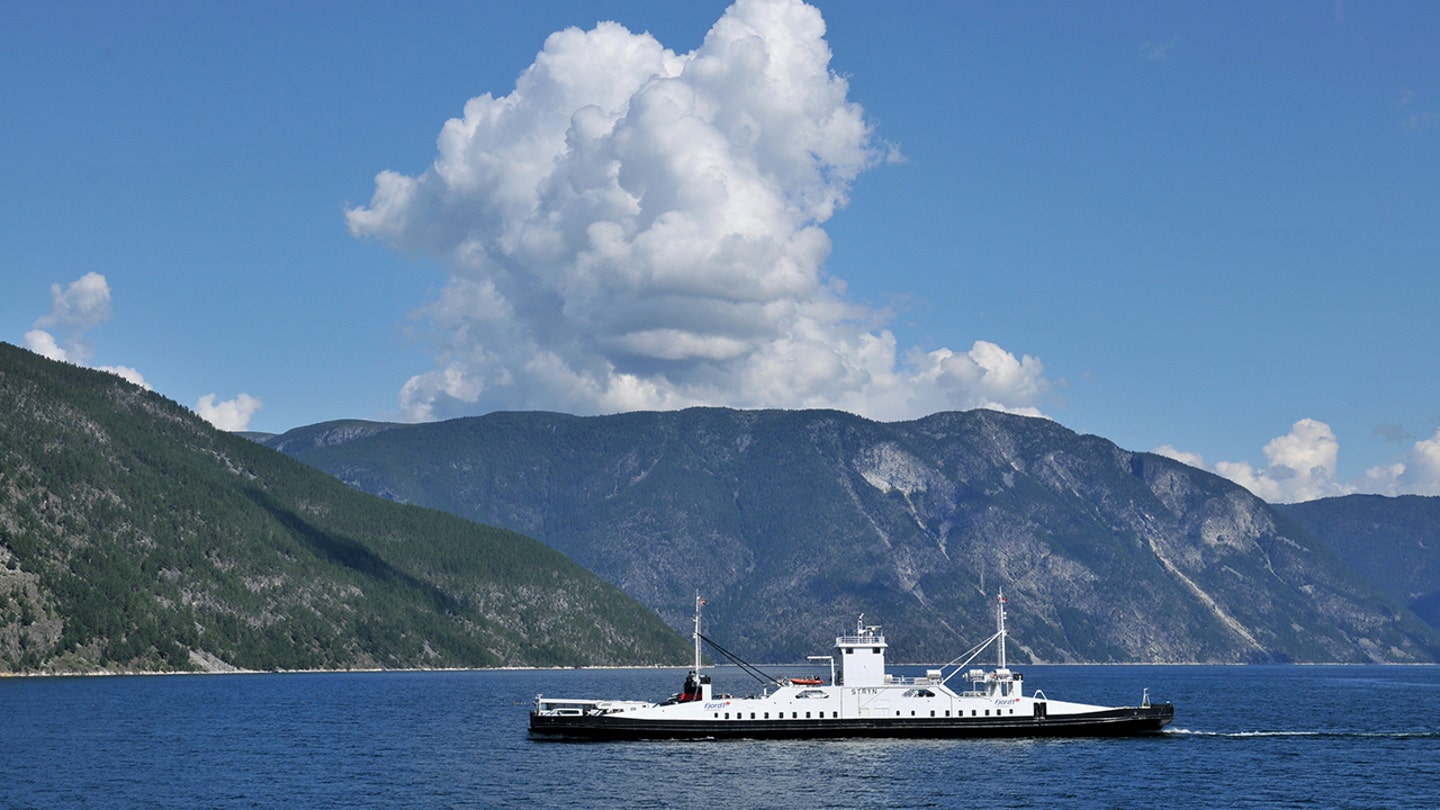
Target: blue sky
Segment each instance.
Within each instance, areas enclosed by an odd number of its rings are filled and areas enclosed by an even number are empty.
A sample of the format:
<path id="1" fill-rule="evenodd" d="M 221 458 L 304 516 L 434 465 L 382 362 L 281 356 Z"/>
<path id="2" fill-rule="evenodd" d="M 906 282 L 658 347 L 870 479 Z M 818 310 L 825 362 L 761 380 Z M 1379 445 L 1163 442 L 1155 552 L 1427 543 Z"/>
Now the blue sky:
<path id="1" fill-rule="evenodd" d="M 1350 492 L 1440 493 L 1440 50 L 1440 6 L 1424 2 L 1021 3 L 786 4 L 591 2 L 355 4 L 25 4 L 7 12 L 0 52 L 0 172 L 7 195 L 0 227 L 0 339 L 131 375 L 226 427 L 276 431 L 333 418 L 430 419 L 516 407 L 591 413 L 697 404 L 841 408 L 888 420 L 977 405 L 1041 414 L 1135 450 L 1162 449 L 1282 502 Z"/>

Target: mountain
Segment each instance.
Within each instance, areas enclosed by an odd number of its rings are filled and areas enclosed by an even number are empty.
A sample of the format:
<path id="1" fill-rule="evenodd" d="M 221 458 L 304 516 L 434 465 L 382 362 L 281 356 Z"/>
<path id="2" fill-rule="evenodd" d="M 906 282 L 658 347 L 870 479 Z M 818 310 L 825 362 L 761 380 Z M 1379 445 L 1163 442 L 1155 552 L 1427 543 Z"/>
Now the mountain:
<path id="1" fill-rule="evenodd" d="M 1352 495 L 1281 506 L 1280 510 L 1306 528 L 1314 536 L 1332 547 L 1341 558 L 1384 594 L 1406 605 L 1429 624 L 1440 627 L 1440 497 L 1405 496 L 1392 498 L 1370 495 Z"/>
<path id="2" fill-rule="evenodd" d="M 8 344 L 0 344 L 0 671 L 36 671 L 338 668 L 651 663 L 684 663 L 689 645 L 650 611 L 548 547 L 510 531 L 476 525 L 448 514 L 371 497 L 252 441 L 215 430 L 186 408 L 111 375 L 48 360 Z"/>
<path id="3" fill-rule="evenodd" d="M 1435 661 L 1440 655 L 1440 633 L 1375 588 L 1293 520 L 1229 481 L 1156 455 L 1126 451 L 1099 437 L 1079 435 L 1047 420 L 986 411 L 942 413 L 907 423 L 879 423 L 836 411 L 691 410 L 584 418 L 550 413 L 504 413 L 414 426 L 344 420 L 300 428 L 264 441 L 365 491 L 524 532 L 568 555 L 660 613 L 675 628 L 685 628 L 697 590 L 708 599 L 708 634 L 753 660 L 793 660 L 822 651 L 863 612 L 866 623 L 882 623 L 897 660 L 946 661 L 992 631 L 992 598 L 1002 587 L 1010 603 L 1011 650 L 1032 661 Z"/>

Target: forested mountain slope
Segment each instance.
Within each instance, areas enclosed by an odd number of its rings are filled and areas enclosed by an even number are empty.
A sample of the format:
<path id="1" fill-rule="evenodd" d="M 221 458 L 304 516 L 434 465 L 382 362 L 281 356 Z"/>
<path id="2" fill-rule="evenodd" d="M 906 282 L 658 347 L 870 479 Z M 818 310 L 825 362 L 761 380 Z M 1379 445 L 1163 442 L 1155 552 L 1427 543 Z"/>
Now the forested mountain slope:
<path id="1" fill-rule="evenodd" d="M 0 343 L 0 671 L 247 669 L 654 663 L 687 661 L 687 643 L 651 612 L 560 554 L 512 531 L 483 527 L 441 512 L 375 498 L 245 438 L 217 431 L 187 409 L 111 375 L 47 360 L 17 347 Z"/>
<path id="2" fill-rule="evenodd" d="M 1351 566 L 1382 592 L 1407 605 L 1431 625 L 1440 627 L 1440 497 L 1351 495 L 1277 507 L 1304 526 L 1316 537 L 1330 546 Z"/>

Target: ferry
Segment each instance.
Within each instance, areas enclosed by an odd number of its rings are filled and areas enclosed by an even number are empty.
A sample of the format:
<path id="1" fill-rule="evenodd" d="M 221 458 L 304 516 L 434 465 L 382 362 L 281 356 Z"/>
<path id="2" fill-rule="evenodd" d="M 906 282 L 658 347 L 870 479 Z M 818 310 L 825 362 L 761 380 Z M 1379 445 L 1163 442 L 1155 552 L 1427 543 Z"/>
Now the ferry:
<path id="1" fill-rule="evenodd" d="M 862 613 L 854 633 L 836 637 L 834 656 L 810 656 L 811 660 L 830 662 L 829 683 L 812 684 L 771 677 L 761 694 L 740 698 L 715 692 L 702 667 L 701 641 L 708 641 L 726 656 L 730 654 L 700 633 L 702 600 L 697 594 L 694 624 L 695 659 L 681 692 L 662 702 L 536 697 L 528 729 L 536 737 L 608 740 L 762 738 L 852 738 L 875 737 L 958 738 L 1090 736 L 1134 736 L 1160 733 L 1174 719 L 1173 703 L 1151 703 L 1146 689 L 1138 706 L 1106 706 L 1049 699 L 1040 689 L 1026 695 L 1022 674 L 1006 667 L 1006 603 L 1002 592 L 996 606 L 998 632 L 955 661 L 918 677 L 902 677 L 885 671 L 886 640 L 879 626 L 865 625 Z M 997 645 L 997 667 L 989 669 L 965 667 L 993 643 Z M 958 690 L 949 684 L 964 671 Z M 740 665 L 757 674 L 756 668 L 736 659 Z"/>

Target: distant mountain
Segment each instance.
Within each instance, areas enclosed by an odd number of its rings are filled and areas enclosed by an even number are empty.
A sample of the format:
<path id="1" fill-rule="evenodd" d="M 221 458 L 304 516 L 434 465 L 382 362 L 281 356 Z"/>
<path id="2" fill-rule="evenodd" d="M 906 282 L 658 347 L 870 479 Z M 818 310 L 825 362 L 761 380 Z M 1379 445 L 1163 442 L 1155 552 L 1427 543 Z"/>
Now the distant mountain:
<path id="1" fill-rule="evenodd" d="M 684 629 L 697 590 L 707 596 L 711 635 L 755 660 L 794 660 L 827 650 L 836 632 L 853 627 L 857 614 L 884 626 L 897 660 L 945 661 L 992 631 L 992 596 L 1003 587 L 1010 602 L 1011 651 L 1035 661 L 1435 661 L 1440 655 L 1440 633 L 1371 585 L 1294 521 L 1227 480 L 1156 455 L 1128 452 L 1099 437 L 1078 435 L 1053 422 L 987 411 L 943 413 L 909 423 L 878 423 L 839 412 L 693 410 L 583 418 L 549 413 L 507 413 L 419 425 L 339 421 L 297 429 L 265 441 L 368 492 L 524 532 L 567 554 Z"/>
<path id="2" fill-rule="evenodd" d="M 1278 508 L 1336 551 L 1340 557 L 1383 593 L 1404 604 L 1433 626 L 1440 627 L 1440 497 L 1405 496 L 1394 498 L 1369 495 L 1353 495 L 1282 506 Z"/>
<path id="3" fill-rule="evenodd" d="M 688 641 L 617 589 L 532 539 L 437 512 L 368 496 L 257 443 L 218 431 L 178 404 L 107 374 L 47 360 L 9 344 L 0 344 L 0 671 L 249 669 L 678 663 L 688 660 Z"/>

